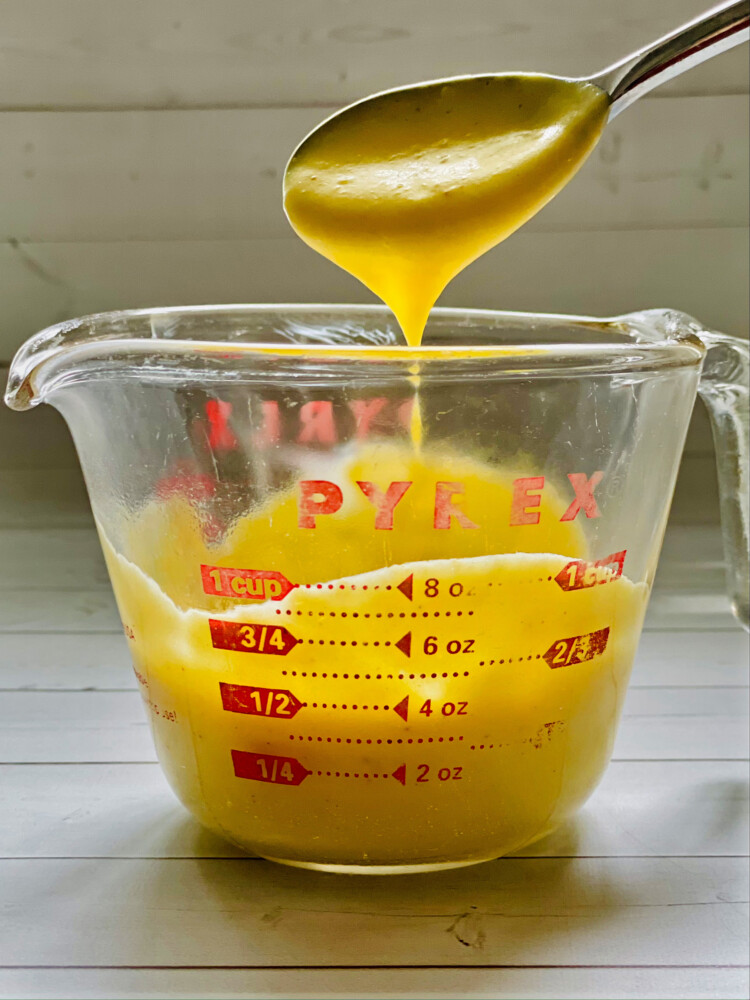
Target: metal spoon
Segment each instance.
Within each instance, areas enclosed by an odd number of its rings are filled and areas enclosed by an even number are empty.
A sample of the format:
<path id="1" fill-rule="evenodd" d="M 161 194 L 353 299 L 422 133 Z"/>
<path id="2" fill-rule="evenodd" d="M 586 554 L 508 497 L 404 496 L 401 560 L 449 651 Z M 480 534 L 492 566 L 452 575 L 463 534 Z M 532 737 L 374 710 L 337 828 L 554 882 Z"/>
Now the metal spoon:
<path id="1" fill-rule="evenodd" d="M 700 16 L 593 76 L 584 78 L 569 78 L 570 83 L 592 83 L 610 95 L 609 121 L 644 94 L 702 62 L 750 39 L 750 0 L 732 1 L 710 9 Z M 378 93 L 346 107 L 324 121 L 308 134 L 295 150 L 287 165 L 287 172 L 311 138 L 320 139 L 334 120 L 339 126 L 341 116 L 347 115 L 353 108 L 362 109 L 362 105 L 377 102 L 379 113 L 388 115 L 387 103 L 399 101 L 406 92 L 417 88 L 421 91 L 443 88 L 447 82 L 458 88 L 463 82 L 472 83 L 476 76 L 464 76 L 425 82 Z"/>

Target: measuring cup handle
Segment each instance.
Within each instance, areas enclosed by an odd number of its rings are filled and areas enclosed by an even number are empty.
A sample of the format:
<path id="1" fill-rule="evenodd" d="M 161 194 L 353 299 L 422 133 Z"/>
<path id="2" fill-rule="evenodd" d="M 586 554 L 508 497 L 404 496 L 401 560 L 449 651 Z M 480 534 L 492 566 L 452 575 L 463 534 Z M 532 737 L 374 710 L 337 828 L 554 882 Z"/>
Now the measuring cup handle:
<path id="1" fill-rule="evenodd" d="M 699 390 L 709 412 L 716 454 L 721 510 L 721 522 L 726 566 L 728 590 L 735 616 L 746 629 L 750 630 L 749 613 L 749 562 L 748 527 L 750 503 L 748 489 L 749 386 L 750 350 L 747 343 L 735 337 L 703 331 L 700 336 L 707 348 Z"/>

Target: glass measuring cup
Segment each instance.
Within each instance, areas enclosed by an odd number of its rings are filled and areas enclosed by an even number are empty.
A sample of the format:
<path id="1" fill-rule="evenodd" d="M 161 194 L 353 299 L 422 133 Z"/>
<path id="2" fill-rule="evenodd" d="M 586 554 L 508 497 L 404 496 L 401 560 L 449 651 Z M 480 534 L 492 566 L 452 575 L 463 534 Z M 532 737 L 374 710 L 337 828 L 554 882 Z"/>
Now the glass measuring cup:
<path id="1" fill-rule="evenodd" d="M 747 346 L 674 311 L 652 311 L 608 320 L 461 310 L 435 310 L 421 348 L 405 348 L 390 313 L 380 307 L 230 306 L 110 313 L 62 324 L 34 336 L 13 360 L 6 401 L 19 410 L 47 401 L 60 410 L 72 429 L 161 764 L 178 797 L 206 825 L 248 850 L 285 863 L 345 872 L 419 871 L 470 864 L 521 848 L 565 821 L 592 792 L 609 758 L 660 547 L 696 390 L 708 403 L 716 439 L 730 594 L 736 614 L 747 626 Z"/>

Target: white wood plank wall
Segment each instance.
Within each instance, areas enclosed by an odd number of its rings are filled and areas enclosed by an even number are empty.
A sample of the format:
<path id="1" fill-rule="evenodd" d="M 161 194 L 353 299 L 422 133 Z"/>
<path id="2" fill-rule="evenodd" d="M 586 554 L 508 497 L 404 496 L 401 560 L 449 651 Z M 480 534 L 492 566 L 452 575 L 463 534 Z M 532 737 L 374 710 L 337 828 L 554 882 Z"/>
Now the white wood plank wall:
<path id="1" fill-rule="evenodd" d="M 408 0 L 284 0 L 215 0 L 209 5 L 190 0 L 5 0 L 0 7 L 0 302 L 0 362 L 41 325 L 86 312 L 120 307 L 258 299 L 368 301 L 369 293 L 296 240 L 282 217 L 280 187 L 283 165 L 298 139 L 329 110 L 376 89 L 433 76 L 516 68 L 574 75 L 592 72 L 703 9 L 705 0 L 568 0 L 564 19 L 555 0 Z M 445 294 L 446 304 L 605 313 L 665 304 L 692 312 L 711 327 L 747 334 L 748 80 L 746 52 L 737 49 L 685 75 L 618 118 L 577 180 L 518 236 L 467 271 Z"/>
<path id="2" fill-rule="evenodd" d="M 567 0 L 564 18 L 555 0 L 378 0 L 212 0 L 211 5 L 189 0 L 2 0 L 0 15 L 0 367 L 35 330 L 64 318 L 114 308 L 234 301 L 372 301 L 371 293 L 295 239 L 282 215 L 280 187 L 284 163 L 299 138 L 329 110 L 372 91 L 422 78 L 503 69 L 530 69 L 568 75 L 589 74 L 701 11 L 706 0 Z M 748 54 L 739 48 L 682 76 L 617 118 L 579 177 L 522 232 L 469 268 L 443 295 L 445 304 L 608 315 L 642 307 L 671 306 L 693 314 L 710 327 L 748 336 Z M 0 419 L 0 468 L 16 470 L 3 476 L 3 493 L 24 496 L 21 468 L 73 468 L 75 459 L 59 421 L 38 414 Z M 673 517 L 680 522 L 714 522 L 718 514 L 711 440 L 704 414 L 698 412 L 688 443 Z"/>

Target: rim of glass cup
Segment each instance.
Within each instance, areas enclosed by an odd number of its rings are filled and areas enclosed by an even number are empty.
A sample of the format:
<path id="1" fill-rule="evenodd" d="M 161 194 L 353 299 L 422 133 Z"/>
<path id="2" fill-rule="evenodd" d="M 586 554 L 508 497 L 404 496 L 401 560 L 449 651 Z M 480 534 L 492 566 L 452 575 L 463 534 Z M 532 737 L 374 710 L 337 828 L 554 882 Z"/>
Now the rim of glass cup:
<path id="1" fill-rule="evenodd" d="M 354 317 L 381 318 L 400 336 L 394 315 L 382 304 L 236 304 L 175 306 L 102 312 L 64 321 L 41 330 L 22 345 L 12 361 L 4 401 L 18 411 L 37 405 L 59 384 L 107 374 L 114 363 L 132 361 L 134 376 L 157 380 L 160 362 L 171 379 L 180 371 L 195 377 L 210 377 L 208 365 L 220 376 L 240 367 L 239 362 L 257 360 L 265 376 L 286 377 L 304 367 L 306 376 L 332 375 L 342 363 L 365 362 L 357 377 L 383 377 L 383 363 L 395 365 L 403 376 L 405 362 L 420 366 L 413 373 L 425 379 L 449 367 L 453 378 L 494 377 L 541 377 L 648 372 L 701 365 L 706 350 L 700 335 L 707 332 L 697 320 L 677 310 L 655 309 L 606 317 L 445 307 L 433 308 L 426 332 L 441 323 L 464 333 L 506 323 L 540 328 L 564 325 L 621 336 L 620 342 L 529 341 L 474 345 L 468 335 L 466 343 L 408 345 L 395 340 L 347 345 L 339 327 L 336 343 L 244 341 L 240 339 L 180 338 L 179 319 L 198 320 L 277 314 L 280 321 L 307 318 L 312 325 L 322 316 L 340 318 L 343 325 Z M 227 327 L 238 338 L 244 332 Z M 141 323 L 142 333 L 132 329 Z"/>

